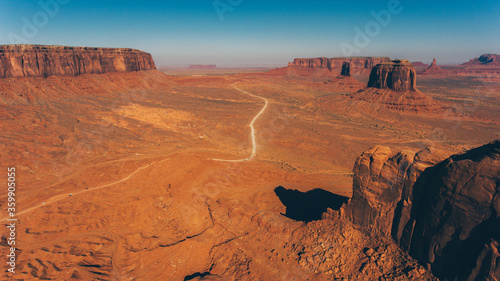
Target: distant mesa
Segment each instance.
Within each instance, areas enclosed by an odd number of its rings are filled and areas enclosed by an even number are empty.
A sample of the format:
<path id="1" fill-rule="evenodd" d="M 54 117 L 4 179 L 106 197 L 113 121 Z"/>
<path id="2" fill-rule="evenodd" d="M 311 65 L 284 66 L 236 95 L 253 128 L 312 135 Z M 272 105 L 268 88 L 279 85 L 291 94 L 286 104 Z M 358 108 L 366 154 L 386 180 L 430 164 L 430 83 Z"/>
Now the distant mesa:
<path id="1" fill-rule="evenodd" d="M 203 65 L 198 64 L 194 65 L 191 65 L 187 68 L 190 69 L 194 69 L 192 70 L 199 69 L 217 69 L 217 66 L 212 64 L 207 65 Z"/>
<path id="2" fill-rule="evenodd" d="M 415 91 L 416 89 L 416 75 L 415 70 L 412 64 L 407 60 L 393 60 L 395 61 L 385 62 L 377 65 L 372 69 L 367 87 L 371 87 L 381 89 L 390 89 L 394 91 L 406 91 L 410 90 Z"/>
<path id="3" fill-rule="evenodd" d="M 473 67 L 477 66 L 490 67 L 499 67 L 500 65 L 500 55 L 494 54 L 484 54 L 477 58 L 471 59 L 470 61 L 463 64 L 462 65 L 462 66 Z"/>
<path id="4" fill-rule="evenodd" d="M 346 62 L 348 61 L 344 62 L 343 62 L 342 66 L 341 75 L 344 76 L 351 76 L 350 73 L 350 62 Z"/>
<path id="5" fill-rule="evenodd" d="M 341 71 L 344 62 L 350 62 L 350 74 L 356 73 L 357 74 L 368 74 L 374 65 L 384 62 L 390 61 L 390 58 L 386 57 L 336 57 L 332 58 L 320 57 L 318 58 L 296 58 L 288 64 L 288 67 L 275 69 L 270 71 L 269 74 L 287 75 L 314 76 L 337 76 Z"/>
<path id="6" fill-rule="evenodd" d="M 437 61 L 436 58 L 434 58 L 431 65 L 428 68 L 418 74 L 425 75 L 429 75 L 444 74 L 449 73 L 445 70 L 444 70 L 437 65 Z"/>
<path id="7" fill-rule="evenodd" d="M 319 58 L 297 58 L 292 62 L 287 65 L 290 67 L 297 67 L 320 68 L 326 68 L 332 71 L 334 69 L 341 69 L 343 62 L 349 62 L 351 67 L 354 69 L 371 69 L 375 65 L 384 62 L 389 62 L 391 58 L 385 57 L 339 57 L 329 58 L 321 57 Z"/>
<path id="8" fill-rule="evenodd" d="M 155 64 L 150 54 L 139 50 L 124 48 L 104 48 L 82 47 L 52 46 L 44 45 L 0 45 L 0 78 L 15 77 L 37 77 L 60 76 L 73 76 L 85 74 L 100 74 L 112 72 L 131 72 L 135 71 L 156 69 Z"/>
<path id="9" fill-rule="evenodd" d="M 431 65 L 429 65 L 422 62 L 418 61 L 416 62 L 412 62 L 412 65 L 413 63 L 415 69 L 426 69 Z"/>

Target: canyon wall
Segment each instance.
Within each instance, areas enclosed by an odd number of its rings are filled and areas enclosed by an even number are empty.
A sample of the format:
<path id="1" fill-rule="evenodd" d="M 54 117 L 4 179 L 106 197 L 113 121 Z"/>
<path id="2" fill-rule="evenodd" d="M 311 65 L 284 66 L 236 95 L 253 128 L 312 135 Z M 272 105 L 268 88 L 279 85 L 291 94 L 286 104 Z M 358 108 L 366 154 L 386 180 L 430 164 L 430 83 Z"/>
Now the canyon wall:
<path id="1" fill-rule="evenodd" d="M 500 228 L 500 141 L 496 141 L 459 155 L 454 155 L 444 160 L 444 153 L 434 149 L 425 149 L 415 154 L 410 151 L 399 152 L 393 156 L 390 148 L 379 146 L 375 147 L 362 154 L 356 161 L 354 168 L 353 196 L 343 210 L 347 218 L 355 223 L 381 235 L 391 237 L 404 249 L 423 264 L 428 264 L 434 274 L 438 277 L 451 280 L 500 280 L 500 260 L 499 256 Z"/>
<path id="2" fill-rule="evenodd" d="M 152 56 L 148 53 L 133 49 L 119 48 L 68 47 L 64 46 L 23 45 L 4 45 L 0 47 L 0 78 L 15 77 L 35 77 L 62 76 L 72 76 L 84 74 L 99 74 L 111 72 L 126 72 L 156 69 Z"/>

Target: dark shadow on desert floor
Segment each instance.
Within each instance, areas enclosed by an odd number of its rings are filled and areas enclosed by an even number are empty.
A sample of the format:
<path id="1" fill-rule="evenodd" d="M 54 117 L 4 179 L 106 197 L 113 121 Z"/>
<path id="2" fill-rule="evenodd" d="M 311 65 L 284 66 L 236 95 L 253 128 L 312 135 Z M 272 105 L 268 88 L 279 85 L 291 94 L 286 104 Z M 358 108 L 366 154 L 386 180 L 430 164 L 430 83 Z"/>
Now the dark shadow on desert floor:
<path id="1" fill-rule="evenodd" d="M 308 222 L 321 219 L 322 214 L 329 208 L 335 210 L 339 210 L 343 203 L 347 203 L 348 197 L 337 195 L 322 189 L 315 189 L 307 192 L 303 192 L 296 190 L 287 189 L 282 186 L 278 186 L 274 191 L 280 200 L 286 208 L 285 216 L 294 220 Z"/>

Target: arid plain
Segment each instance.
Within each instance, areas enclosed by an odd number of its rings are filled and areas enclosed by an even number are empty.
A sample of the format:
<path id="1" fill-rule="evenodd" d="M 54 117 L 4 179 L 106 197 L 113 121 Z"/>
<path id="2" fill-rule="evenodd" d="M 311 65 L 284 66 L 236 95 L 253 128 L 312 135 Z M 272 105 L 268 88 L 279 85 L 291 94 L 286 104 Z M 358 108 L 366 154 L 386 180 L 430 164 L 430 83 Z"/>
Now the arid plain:
<path id="1" fill-rule="evenodd" d="M 183 70 L 176 75 L 169 69 L 169 76 L 156 69 L 70 76 L 0 78 L 0 135 L 1 162 L 16 167 L 19 266 L 16 278 L 26 280 L 327 280 L 346 278 L 356 280 L 401 279 L 433 279 L 432 274 L 388 239 L 374 235 L 340 218 L 336 210 L 316 213 L 300 209 L 297 213 L 320 218 L 295 219 L 278 195 L 281 190 L 303 198 L 302 206 L 313 209 L 320 197 L 337 195 L 340 203 L 352 196 L 354 162 L 363 152 L 376 145 L 388 146 L 394 151 L 411 150 L 416 152 L 431 146 L 449 157 L 500 138 L 500 77 L 498 71 L 477 73 L 462 71 L 417 76 L 416 88 L 432 100 L 436 108 L 407 102 L 409 108 L 393 108 L 360 91 L 366 87 L 370 72 L 352 70 L 352 76 L 340 76 L 340 69 L 288 68 L 276 70 L 234 74 Z M 252 155 L 251 121 L 265 106 L 264 98 L 269 104 L 254 123 L 256 150 L 255 157 L 246 161 L 220 161 L 245 159 Z M 322 189 L 318 197 L 304 195 L 316 189 Z M 7 247 L 2 247 L 2 256 L 7 255 Z M 3 246 L 7 233 L 2 229 Z M 2 188 L 0 196 L 7 196 Z"/>

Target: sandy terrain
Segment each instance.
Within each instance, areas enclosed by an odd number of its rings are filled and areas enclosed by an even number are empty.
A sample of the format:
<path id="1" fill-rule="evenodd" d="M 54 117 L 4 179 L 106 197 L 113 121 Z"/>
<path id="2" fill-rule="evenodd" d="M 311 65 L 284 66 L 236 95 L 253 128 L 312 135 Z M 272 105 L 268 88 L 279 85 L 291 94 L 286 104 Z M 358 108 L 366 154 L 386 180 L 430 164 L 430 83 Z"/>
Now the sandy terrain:
<path id="1" fill-rule="evenodd" d="M 75 77 L 9 78 L 0 80 L 0 129 L 5 133 L 0 136 L 1 162 L 17 168 L 17 183 L 19 262 L 17 277 L 27 280 L 302 280 L 329 280 L 333 277 L 363 280 L 367 275 L 392 277 L 423 269 L 391 242 L 380 244 L 366 233 L 338 219 L 334 211 L 326 219 L 307 223 L 286 217 L 287 209 L 275 189 L 280 186 L 288 190 L 297 189 L 297 200 L 306 200 L 306 192 L 318 189 L 350 198 L 352 191 L 352 169 L 355 158 L 375 144 L 388 145 L 396 151 L 403 149 L 417 150 L 430 145 L 454 153 L 498 139 L 500 130 L 500 83 L 476 77 L 418 78 L 417 87 L 449 110 L 439 113 L 413 113 L 394 111 L 372 102 L 349 99 L 348 94 L 358 91 L 363 84 L 330 77 L 308 77 L 251 73 L 202 76 L 168 76 L 158 71 L 142 71 L 137 73 L 113 73 Z M 6 254 L 4 227 L 1 254 Z M 374 249 L 375 254 L 367 258 L 366 249 Z M 238 162 L 217 161 L 213 160 L 244 159 Z M 2 186 L 6 185 L 6 177 L 0 179 Z M 0 196 L 6 197 L 6 190 L 0 190 Z M 367 266 L 366 259 L 377 261 Z M 5 211 L 0 217 L 5 224 Z"/>

